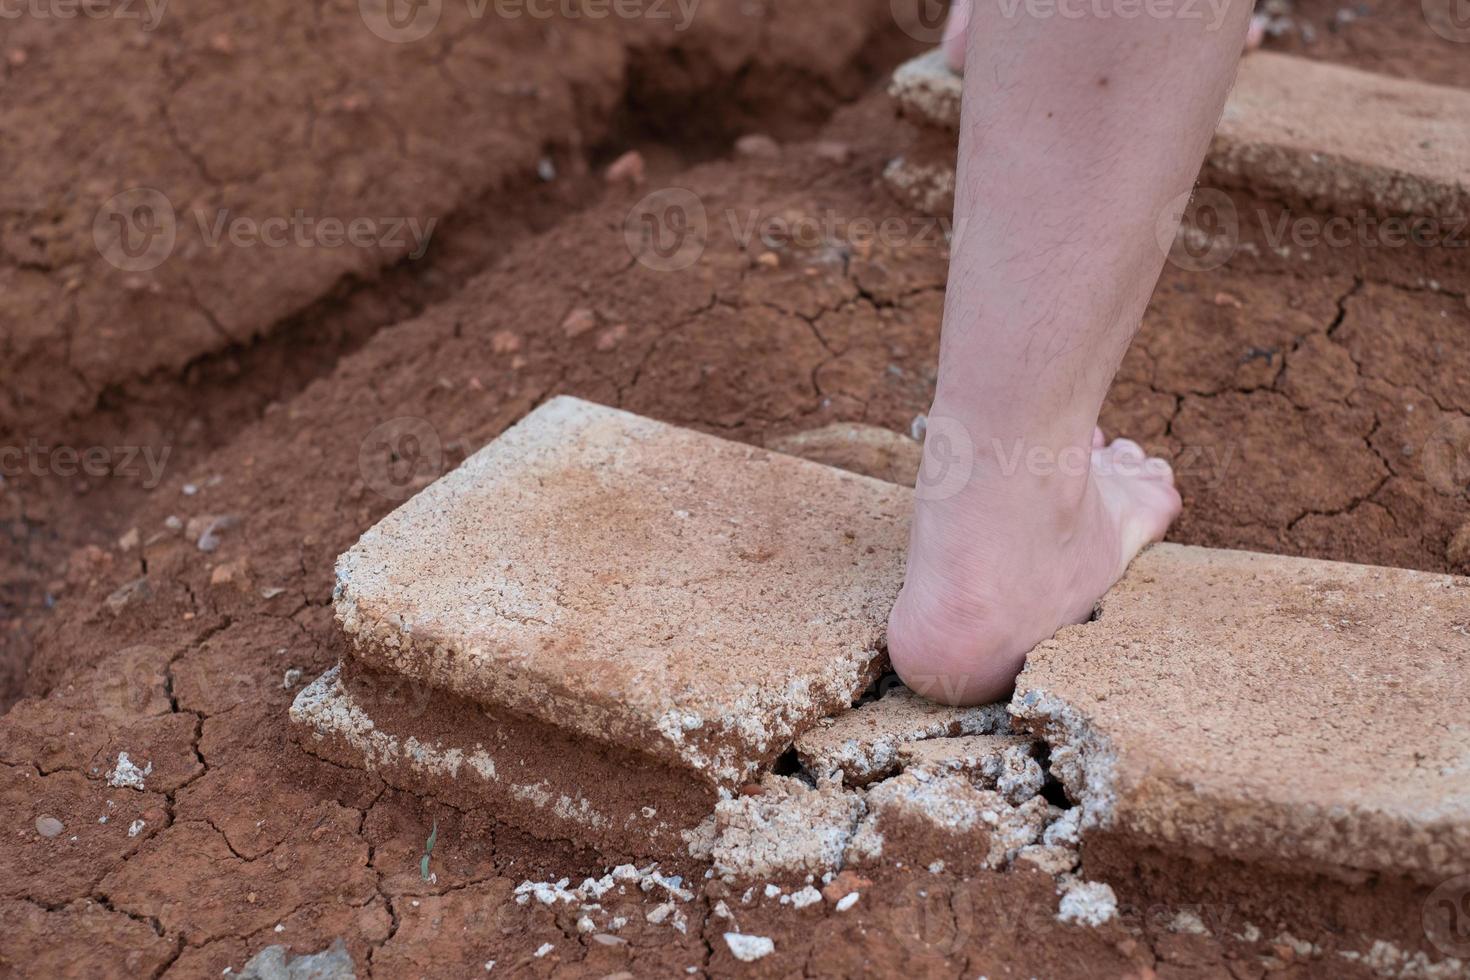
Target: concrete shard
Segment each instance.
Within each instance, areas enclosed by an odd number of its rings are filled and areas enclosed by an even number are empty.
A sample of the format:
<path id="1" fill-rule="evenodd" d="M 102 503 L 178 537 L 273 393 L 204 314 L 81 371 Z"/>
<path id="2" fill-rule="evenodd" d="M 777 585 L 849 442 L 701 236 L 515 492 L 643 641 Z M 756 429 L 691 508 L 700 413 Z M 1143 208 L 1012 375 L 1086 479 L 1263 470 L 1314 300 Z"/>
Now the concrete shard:
<path id="1" fill-rule="evenodd" d="M 936 49 L 906 62 L 894 71 L 888 91 L 901 115 L 923 126 L 936 127 L 954 132 L 958 131 L 961 117 L 962 77 L 954 72 L 946 65 L 942 50 Z"/>
<path id="2" fill-rule="evenodd" d="M 1082 828 L 1101 826 L 1165 847 L 1203 849 L 1227 857 L 1405 874 L 1430 884 L 1470 870 L 1470 579 L 1395 569 L 1161 544 L 1143 554 L 1102 602 L 1099 620 L 1063 630 L 1033 651 L 1017 685 L 1011 712 L 1052 744 L 1051 770 L 1083 807 Z"/>
<path id="3" fill-rule="evenodd" d="M 1036 795 L 1044 785 L 1045 775 L 1035 756 L 1035 747 L 1031 739 L 1023 736 L 992 734 L 926 740 L 901 746 L 898 751 L 900 764 L 906 769 L 921 769 L 938 773 L 963 773 L 987 787 L 999 790 L 1011 803 L 1017 805 Z"/>
<path id="4" fill-rule="evenodd" d="M 730 880 L 775 881 L 840 870 L 847 845 L 865 808 L 861 795 L 842 789 L 837 780 L 824 781 L 815 789 L 792 777 L 770 776 L 766 780 L 760 795 L 741 795 L 720 802 L 715 806 L 716 837 L 710 852 L 716 873 Z"/>
<path id="5" fill-rule="evenodd" d="M 336 618 L 363 663 L 613 746 L 625 746 L 729 788 L 755 778 L 802 730 L 851 703 L 879 671 L 887 613 L 902 583 L 910 490 L 569 398 L 554 398 L 368 531 L 337 563 Z"/>
<path id="6" fill-rule="evenodd" d="M 795 740 L 795 747 L 803 767 L 820 777 L 840 773 L 849 785 L 861 786 L 899 771 L 900 753 L 907 745 L 927 739 L 1009 731 L 1009 717 L 1003 704 L 966 708 L 953 708 L 928 701 L 900 685 L 877 699 L 821 723 Z"/>
<path id="7" fill-rule="evenodd" d="M 349 662 L 329 671 L 299 692 L 290 711 L 295 738 L 308 751 L 331 762 L 373 772 L 397 788 L 438 798 L 463 809 L 490 807 L 500 817 L 544 839 L 572 839 L 614 856 L 676 857 L 686 852 L 685 834 L 696 830 L 715 804 L 715 794 L 704 782 L 630 752 L 610 749 L 523 717 L 491 711 L 460 697 L 418 687 Z"/>
<path id="8" fill-rule="evenodd" d="M 976 788 L 966 777 L 956 774 L 936 774 L 913 769 L 873 786 L 866 795 L 867 811 L 847 850 L 847 864 L 861 866 L 899 862 L 926 868 L 940 861 L 946 870 L 963 875 L 1005 867 L 1026 846 L 1035 843 L 1058 811 L 1039 796 L 1015 807 L 994 791 Z"/>

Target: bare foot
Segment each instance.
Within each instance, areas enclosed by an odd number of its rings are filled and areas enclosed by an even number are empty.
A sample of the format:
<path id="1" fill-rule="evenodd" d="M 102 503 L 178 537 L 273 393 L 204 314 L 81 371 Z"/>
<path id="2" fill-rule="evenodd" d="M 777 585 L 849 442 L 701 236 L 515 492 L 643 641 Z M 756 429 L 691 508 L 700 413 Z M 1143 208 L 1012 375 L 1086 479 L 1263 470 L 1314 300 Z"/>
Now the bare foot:
<path id="1" fill-rule="evenodd" d="M 963 74 L 972 12 L 973 0 L 954 0 L 946 24 L 941 43 L 946 63 L 951 70 Z M 1252 16 L 1244 47 L 1245 52 L 1259 48 L 1264 40 L 1266 27 L 1269 17 L 1258 14 Z"/>
<path id="2" fill-rule="evenodd" d="M 1147 456 L 1137 444 L 1121 438 L 1108 445 L 1098 429 L 1091 448 L 1077 446 L 1072 453 L 1042 454 L 1048 466 L 1021 464 L 1008 473 L 1005 460 L 1026 460 L 1027 454 L 998 443 L 977 446 L 973 475 L 958 492 L 936 499 L 923 499 L 925 483 L 921 475 L 906 581 L 890 618 L 888 640 L 893 667 L 912 690 L 950 704 L 983 704 L 1008 695 L 1030 649 L 1063 626 L 1086 621 L 1097 601 L 1145 545 L 1160 539 L 1182 506 L 1167 462 Z M 934 459 L 926 443 L 926 466 L 944 461 Z"/>

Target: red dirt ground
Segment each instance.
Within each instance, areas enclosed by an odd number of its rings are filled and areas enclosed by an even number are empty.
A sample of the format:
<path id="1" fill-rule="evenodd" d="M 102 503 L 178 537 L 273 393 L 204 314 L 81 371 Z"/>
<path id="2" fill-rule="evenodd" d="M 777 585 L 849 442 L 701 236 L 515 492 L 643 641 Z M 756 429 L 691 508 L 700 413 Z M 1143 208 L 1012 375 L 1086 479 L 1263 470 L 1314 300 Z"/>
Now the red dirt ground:
<path id="1" fill-rule="evenodd" d="M 152 344 L 176 327 L 188 338 L 189 303 L 145 307 L 111 340 L 137 357 L 118 357 L 75 316 L 61 331 L 97 370 L 56 381 L 55 348 L 33 346 L 31 367 L 7 358 L 15 432 L 80 445 L 175 447 L 160 487 L 104 478 L 7 479 L 4 571 L 12 661 L 23 698 L 0 719 L 0 803 L 11 837 L 0 853 L 0 975 L 217 977 L 267 944 L 284 943 L 300 954 L 343 939 L 363 975 L 483 976 L 487 960 L 516 975 L 734 973 L 711 892 L 695 900 L 688 938 L 630 916 L 630 943 L 593 944 L 557 913 L 504 900 L 520 879 L 573 878 L 603 869 L 597 856 L 386 789 L 376 778 L 320 763 L 291 745 L 285 730 L 289 669 L 309 679 L 341 652 L 331 617 L 332 560 L 403 495 L 456 464 L 550 394 L 569 393 L 751 442 L 837 420 L 860 420 L 905 431 L 930 400 L 947 255 L 939 226 L 896 205 L 880 187 L 891 146 L 901 144 L 882 96 L 870 95 L 818 130 L 814 120 L 907 50 L 902 38 L 865 32 L 834 45 L 829 21 L 747 37 L 739 59 L 717 44 L 696 56 L 579 36 L 591 52 L 571 78 L 518 40 L 474 40 L 461 64 L 476 87 L 534 72 L 564 94 L 555 126 L 405 92 L 399 136 L 418 131 L 472 133 L 466 144 L 426 147 L 425 158 L 454 171 L 474 156 L 474 175 L 398 199 L 454 213 L 455 231 L 422 263 L 351 271 L 188 264 L 210 306 L 240 306 L 229 340 Z M 1450 540 L 1470 517 L 1463 462 L 1470 422 L 1470 267 L 1462 250 L 1272 247 L 1276 224 L 1312 218 L 1235 193 L 1245 243 L 1223 267 L 1201 273 L 1171 265 L 1103 416 L 1108 428 L 1166 452 L 1176 461 L 1186 500 L 1179 541 L 1438 569 L 1455 567 Z M 1328 976 L 1270 945 L 1171 933 L 1147 905 L 1100 931 L 1056 924 L 1051 880 L 1037 873 L 965 879 L 895 870 L 848 913 L 752 911 L 742 926 L 777 938 L 780 952 L 746 975 Z M 227 97 L 251 107 L 243 118 L 276 119 L 272 100 L 298 86 L 285 68 L 273 89 L 182 66 L 217 49 L 208 18 L 166 42 L 184 46 L 149 69 L 163 90 L 202 85 L 173 126 L 189 136 L 181 169 L 204 185 L 260 170 L 207 115 Z M 576 162 L 597 163 L 633 143 L 670 146 L 651 157 L 656 176 L 690 189 L 710 216 L 708 242 L 698 263 L 659 272 L 631 259 L 624 220 L 649 189 L 602 188 Z M 68 76 L 82 67 L 129 65 L 125 48 L 90 37 L 27 39 L 25 69 Z M 158 94 L 93 115 L 65 142 L 37 140 L 36 156 L 109 165 L 80 151 L 121 114 L 168 137 Z M 26 251 L 36 242 L 33 216 L 17 225 L 7 207 L 4 275 L 46 280 L 39 310 L 67 264 Z M 10 121 L 62 118 L 83 95 L 22 109 L 20 74 L 10 67 L 0 109 Z M 360 69 L 349 53 L 327 59 L 382 99 L 420 66 Z M 789 139 L 776 159 L 724 157 L 731 136 L 759 127 Z M 113 788 L 104 781 L 120 750 L 153 764 L 146 792 Z M 752 217 L 784 218 L 804 239 L 741 247 Z M 686 139 L 656 121 L 677 110 L 730 116 Z M 74 172 L 39 163 L 11 188 L 42 185 L 63 197 Z M 538 191 L 524 172 L 545 145 L 563 175 Z M 418 859 L 434 821 L 439 827 L 432 886 L 418 877 Z M 231 37 L 277 15 L 220 9 Z M 888 240 L 868 243 L 853 235 L 853 221 L 892 219 Z M 273 129 L 245 144 L 290 169 Z M 1423 64 L 1437 64 L 1446 41 L 1410 36 Z M 78 204 L 63 207 L 66 249 L 78 250 Z M 775 108 L 800 80 L 821 93 Z M 202 552 L 195 541 L 213 517 L 219 547 Z M 594 323 L 568 332 L 568 313 L 587 308 Z M 34 827 L 42 815 L 65 829 L 45 838 Z"/>

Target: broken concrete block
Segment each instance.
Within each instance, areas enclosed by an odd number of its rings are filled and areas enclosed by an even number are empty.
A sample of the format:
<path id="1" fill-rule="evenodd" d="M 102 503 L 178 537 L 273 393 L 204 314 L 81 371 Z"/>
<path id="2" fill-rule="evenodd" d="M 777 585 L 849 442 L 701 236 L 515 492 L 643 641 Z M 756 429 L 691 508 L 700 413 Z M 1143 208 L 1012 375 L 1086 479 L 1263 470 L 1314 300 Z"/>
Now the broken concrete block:
<path id="1" fill-rule="evenodd" d="M 773 450 L 889 482 L 909 486 L 914 485 L 922 458 L 922 443 L 889 429 L 858 423 L 838 422 L 816 429 L 784 436 L 767 442 L 767 447 Z"/>
<path id="2" fill-rule="evenodd" d="M 1071 872 L 1078 866 L 1080 855 L 1076 849 L 1060 845 L 1030 844 L 1020 848 L 1014 859 L 1015 865 L 1033 867 L 1047 874 L 1058 876 Z"/>
<path id="3" fill-rule="evenodd" d="M 1259 192 L 1277 192 L 1289 200 L 1331 205 L 1331 209 L 1365 208 L 1380 214 L 1461 219 L 1470 215 L 1470 91 L 1370 73 L 1325 62 L 1257 51 L 1244 59 L 1212 146 L 1206 170 L 1212 182 L 1241 178 Z"/>
<path id="4" fill-rule="evenodd" d="M 716 836 L 710 853 L 716 873 L 731 881 L 744 880 L 776 881 L 839 870 L 845 851 L 864 809 L 861 795 L 842 789 L 838 780 L 823 781 L 814 789 L 792 777 L 772 776 L 764 781 L 762 794 L 738 796 L 719 802 L 715 808 Z"/>
<path id="5" fill-rule="evenodd" d="M 825 721 L 796 739 L 795 746 L 802 765 L 810 772 L 823 777 L 839 771 L 848 785 L 861 786 L 899 771 L 899 753 L 904 746 L 926 739 L 1009 731 L 1009 717 L 1003 703 L 962 709 L 944 706 L 918 696 L 900 685 L 877 699 Z"/>
<path id="6" fill-rule="evenodd" d="M 900 114 L 922 126 L 934 127 L 958 133 L 961 117 L 962 77 L 947 67 L 942 49 L 935 49 L 901 65 L 894 71 L 888 91 Z"/>
<path id="7" fill-rule="evenodd" d="M 1083 810 L 1082 830 L 1098 827 L 1159 847 L 1314 869 L 1393 872 L 1433 884 L 1470 867 L 1470 579 L 1423 572 L 1161 544 L 1145 552 L 1103 600 L 1096 621 L 1064 629 L 1031 652 L 1010 710 L 1051 744 L 1051 769 Z"/>
<path id="8" fill-rule="evenodd" d="M 914 769 L 872 786 L 866 795 L 867 812 L 847 848 L 846 863 L 856 866 L 900 863 L 928 868 L 938 863 L 946 870 L 963 875 L 1006 866 L 1024 846 L 1035 843 L 1057 811 L 1038 796 L 1017 807 L 1008 803 L 998 792 L 976 788 L 966 777 L 956 774 L 936 774 Z"/>
<path id="9" fill-rule="evenodd" d="M 1351 69 L 1322 61 L 1258 51 L 1244 58 L 1206 161 L 1203 181 L 1212 185 L 1239 186 L 1342 213 L 1361 208 L 1385 216 L 1411 215 L 1458 222 L 1470 215 L 1470 91 Z M 901 147 L 883 177 L 897 198 L 928 214 L 952 214 L 962 82 L 935 50 L 898 67 L 888 90 L 900 114 L 919 130 L 911 145 Z"/>
<path id="10" fill-rule="evenodd" d="M 375 773 L 391 785 L 410 792 L 429 795 L 462 809 L 491 808 L 498 817 L 546 839 L 571 839 L 611 856 L 686 857 L 686 834 L 694 831 L 714 807 L 717 794 L 704 782 L 629 750 L 590 742 L 562 729 L 374 672 L 350 660 L 328 672 L 298 693 L 290 711 L 295 737 L 304 749 L 330 762 Z"/>
<path id="11" fill-rule="evenodd" d="M 988 788 L 998 789 L 1010 803 L 1018 805 L 1039 793 L 1045 782 L 1045 774 L 1035 756 L 1035 746 L 1029 738 L 1010 735 L 976 735 L 963 737 L 930 739 L 901 746 L 897 752 L 903 769 L 917 768 L 939 773 L 965 773 Z"/>
<path id="12" fill-rule="evenodd" d="M 849 706 L 879 672 L 886 619 L 903 577 L 910 490 L 562 396 L 550 401 L 373 527 L 337 562 L 336 614 L 357 658 L 380 672 L 395 673 L 613 748 L 626 746 L 651 759 L 728 788 L 753 780 L 798 735 L 824 716 Z"/>

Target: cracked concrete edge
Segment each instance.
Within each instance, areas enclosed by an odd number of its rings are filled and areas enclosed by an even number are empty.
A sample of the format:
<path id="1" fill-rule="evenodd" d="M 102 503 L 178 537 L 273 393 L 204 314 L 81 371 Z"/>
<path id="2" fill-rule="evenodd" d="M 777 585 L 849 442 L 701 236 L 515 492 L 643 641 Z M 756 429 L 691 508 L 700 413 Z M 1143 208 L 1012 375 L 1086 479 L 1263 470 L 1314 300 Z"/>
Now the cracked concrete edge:
<path id="1" fill-rule="evenodd" d="M 573 781 L 559 787 L 550 775 L 538 782 L 517 781 L 501 774 L 496 755 L 479 742 L 456 745 L 385 729 L 376 722 L 343 683 L 340 663 L 300 690 L 289 710 L 293 738 L 309 753 L 334 764 L 362 769 L 405 791 L 439 797 L 461 809 L 492 803 L 498 817 L 518 824 L 544 839 L 593 840 L 614 852 L 656 857 L 682 856 L 687 849 L 687 834 L 696 832 L 698 822 L 674 825 L 641 812 L 614 813 Z"/>
<path id="2" fill-rule="evenodd" d="M 1092 726 L 1081 712 L 1063 699 L 1044 690 L 1028 687 L 1024 670 L 1017 681 L 1017 688 L 1010 705 L 1011 716 L 1024 728 L 1030 728 L 1050 749 L 1050 771 L 1082 811 L 1080 829 L 1109 829 L 1114 825 L 1118 796 L 1118 755 L 1110 740 Z"/>

